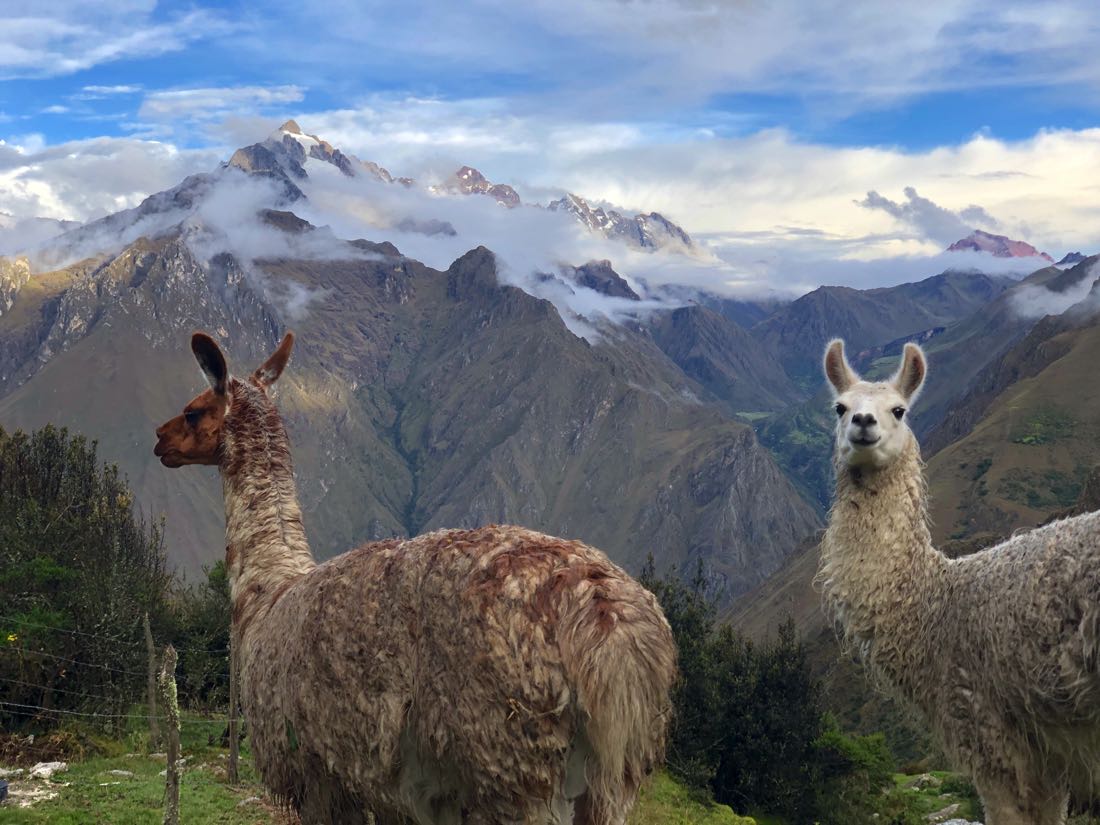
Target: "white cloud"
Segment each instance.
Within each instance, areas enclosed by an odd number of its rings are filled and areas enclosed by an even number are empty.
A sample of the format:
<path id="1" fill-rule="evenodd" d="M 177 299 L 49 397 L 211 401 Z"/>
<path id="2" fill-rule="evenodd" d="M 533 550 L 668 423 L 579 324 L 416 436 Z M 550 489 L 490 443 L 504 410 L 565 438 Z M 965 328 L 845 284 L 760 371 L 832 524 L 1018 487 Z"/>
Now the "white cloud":
<path id="1" fill-rule="evenodd" d="M 857 205 L 869 209 L 882 211 L 916 230 L 923 237 L 948 245 L 968 235 L 976 227 L 997 228 L 1000 224 L 983 208 L 974 204 L 956 212 L 945 208 L 919 195 L 914 187 L 906 187 L 903 192 L 907 200 L 903 203 L 895 202 L 872 189 L 863 200 L 857 201 Z"/>
<path id="2" fill-rule="evenodd" d="M 1077 283 L 1062 291 L 1054 291 L 1043 285 L 1031 284 L 1023 285 L 1011 295 L 1011 307 L 1021 318 L 1034 320 L 1049 315 L 1060 315 L 1070 308 L 1092 298 L 1087 304 L 1082 304 L 1081 309 L 1091 313 L 1096 311 L 1097 301 L 1093 291 L 1096 277 L 1100 272 L 1098 267 L 1094 265 L 1088 274 Z"/>
<path id="3" fill-rule="evenodd" d="M 155 91 L 146 95 L 138 112 L 139 117 L 151 120 L 163 121 L 196 120 L 209 121 L 220 120 L 231 115 L 289 103 L 300 102 L 304 96 L 304 88 L 294 85 L 275 86 L 239 86 L 195 88 Z"/>
<path id="4" fill-rule="evenodd" d="M 778 130 L 731 138 L 667 131 L 655 142 L 640 124 L 607 121 L 583 122 L 508 113 L 502 102 L 481 100 L 456 102 L 374 98 L 363 109 L 296 115 L 302 127 L 363 158 L 380 162 L 397 175 L 411 174 L 423 182 L 447 176 L 464 162 L 479 167 L 491 180 L 515 184 L 526 200 L 544 202 L 564 189 L 635 211 L 660 211 L 709 244 L 717 258 L 704 265 L 678 258 L 638 254 L 596 238 L 572 238 L 573 226 L 515 224 L 499 229 L 499 211 L 491 201 L 437 202 L 426 216 L 450 221 L 461 231 L 458 239 L 388 236 L 379 229 L 396 226 L 393 188 L 349 208 L 344 225 L 339 204 L 317 203 L 328 215 L 313 216 L 343 236 L 390 237 L 405 251 L 439 267 L 478 242 L 508 248 L 510 231 L 544 264 L 610 257 L 625 275 L 650 281 L 701 284 L 728 291 L 805 290 L 826 282 L 868 286 L 926 277 L 950 266 L 1025 273 L 1030 263 L 941 255 L 954 229 L 997 218 L 998 231 L 1027 241 L 1057 257 L 1070 250 L 1094 252 L 1100 247 L 1100 129 L 1041 132 L 1026 141 L 1005 142 L 980 134 L 960 144 L 911 153 L 888 147 L 838 147 L 801 142 Z M 38 216 L 83 220 L 136 204 L 147 194 L 170 187 L 192 172 L 213 170 L 232 150 L 179 150 L 170 143 L 129 139 L 103 139 L 46 147 L 32 135 L 20 146 L 0 146 L 0 209 L 21 217 Z M 237 145 L 257 139 L 278 123 L 237 117 L 209 128 L 239 132 Z M 893 206 L 887 211 L 860 206 L 871 190 Z M 886 196 L 914 187 L 914 193 L 903 203 Z M 420 207 L 401 206 L 420 216 Z"/>
<path id="5" fill-rule="evenodd" d="M 121 138 L 98 138 L 46 147 L 39 136 L 30 136 L 13 145 L 0 142 L 0 210 L 20 218 L 43 217 L 81 222 L 136 205 L 149 194 L 174 186 L 188 175 L 216 167 L 220 154 L 206 150 L 180 150 L 170 144 Z"/>
<path id="6" fill-rule="evenodd" d="M 781 130 L 766 130 L 743 136 L 719 138 L 691 131 L 661 133 L 656 140 L 642 123 L 570 120 L 539 114 L 512 114 L 501 100 L 444 101 L 374 96 L 360 108 L 298 115 L 300 124 L 346 150 L 386 165 L 393 173 L 442 178 L 464 163 L 474 165 L 495 181 L 512 183 L 526 197 L 543 199 L 563 189 L 638 211 L 660 211 L 683 225 L 692 235 L 720 234 L 747 253 L 776 243 L 810 245 L 831 257 L 864 259 L 937 253 L 976 226 L 1015 236 L 1059 257 L 1067 250 L 1100 246 L 1100 203 L 1096 181 L 1100 178 L 1100 129 L 1040 131 L 1030 139 L 1006 142 L 980 133 L 961 143 L 917 151 L 886 147 L 843 147 L 801 141 Z M 922 222 L 916 223 L 918 201 L 897 205 L 914 220 L 902 221 L 882 210 L 862 208 L 868 192 L 899 193 L 910 187 L 920 195 Z"/>
<path id="7" fill-rule="evenodd" d="M 88 95 L 102 96 L 119 95 L 127 95 L 139 93 L 142 89 L 141 85 L 88 85 L 83 87 L 82 91 Z"/>
<path id="8" fill-rule="evenodd" d="M 12 0 L 3 5 L 0 15 L 0 79 L 47 77 L 71 74 L 91 67 L 124 59 L 155 56 L 182 49 L 195 40 L 229 30 L 218 16 L 209 11 L 193 10 L 166 20 L 154 20 L 155 2 L 151 0 L 123 0 L 107 3 L 89 3 L 78 0 L 60 0 L 46 4 L 24 0 Z"/>

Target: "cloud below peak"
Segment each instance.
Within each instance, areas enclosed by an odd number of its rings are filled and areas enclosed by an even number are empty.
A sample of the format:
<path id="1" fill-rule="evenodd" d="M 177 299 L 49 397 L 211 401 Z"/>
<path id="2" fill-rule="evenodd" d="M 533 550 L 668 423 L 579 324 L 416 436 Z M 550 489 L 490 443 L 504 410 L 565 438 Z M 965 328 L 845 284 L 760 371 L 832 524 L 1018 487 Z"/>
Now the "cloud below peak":
<path id="1" fill-rule="evenodd" d="M 920 195 L 914 187 L 906 186 L 903 191 L 906 200 L 902 202 L 893 201 L 874 190 L 869 191 L 864 199 L 855 202 L 865 209 L 882 211 L 918 233 L 921 237 L 946 246 L 970 234 L 974 228 L 997 229 L 1001 224 L 981 206 L 970 205 L 956 212 L 939 205 Z"/>

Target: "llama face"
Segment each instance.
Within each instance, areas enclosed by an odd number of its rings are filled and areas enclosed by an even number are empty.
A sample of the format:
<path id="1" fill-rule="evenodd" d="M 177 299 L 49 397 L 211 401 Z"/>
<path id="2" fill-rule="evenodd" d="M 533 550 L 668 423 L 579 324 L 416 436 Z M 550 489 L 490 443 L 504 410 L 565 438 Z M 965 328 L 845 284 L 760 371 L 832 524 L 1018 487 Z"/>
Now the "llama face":
<path id="1" fill-rule="evenodd" d="M 838 340 L 831 343 L 826 353 L 825 372 L 835 392 L 834 402 L 837 419 L 836 438 L 836 454 L 848 467 L 879 468 L 889 465 L 902 453 L 912 437 L 907 421 L 908 410 L 922 384 L 926 370 L 925 358 L 920 348 L 913 344 L 906 344 L 900 369 L 889 381 L 865 382 L 852 370 L 844 355 L 843 342 Z"/>
<path id="2" fill-rule="evenodd" d="M 233 385 L 242 386 L 230 377 L 224 356 L 215 341 L 204 333 L 195 333 L 192 339 L 192 350 L 211 387 L 188 402 L 182 414 L 166 422 L 155 430 L 158 439 L 154 452 L 164 466 L 172 468 L 193 464 L 206 465 L 220 465 L 225 459 L 225 435 L 233 410 L 231 399 Z M 293 343 L 293 335 L 288 333 L 274 353 L 250 376 L 249 383 L 260 391 L 258 395 L 266 397 L 264 390 L 278 379 L 287 364 Z"/>
<path id="3" fill-rule="evenodd" d="M 218 465 L 220 456 L 222 427 L 228 406 L 227 395 L 217 395 L 213 390 L 206 390 L 190 401 L 184 408 L 184 412 L 157 428 L 156 433 L 158 439 L 154 452 L 164 466 L 172 468 L 193 464 L 206 465 Z"/>

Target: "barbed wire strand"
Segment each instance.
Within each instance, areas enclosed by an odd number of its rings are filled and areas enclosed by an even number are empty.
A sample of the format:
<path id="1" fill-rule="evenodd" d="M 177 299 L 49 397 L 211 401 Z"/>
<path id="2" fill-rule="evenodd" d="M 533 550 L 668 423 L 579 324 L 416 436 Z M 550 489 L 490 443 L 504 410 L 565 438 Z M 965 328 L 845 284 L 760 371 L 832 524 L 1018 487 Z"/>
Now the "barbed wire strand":
<path id="1" fill-rule="evenodd" d="M 82 717 L 88 718 L 131 719 L 146 721 L 151 717 L 144 714 L 120 714 L 74 711 L 55 708 L 49 708 L 38 705 L 11 702 L 0 700 L 0 706 L 12 707 L 30 710 L 36 710 L 40 712 Z M 219 719 L 213 720 L 185 720 L 181 719 L 179 723 L 190 725 L 210 724 L 223 721 Z M 161 716 L 154 717 L 159 721 L 167 722 L 169 717 Z M 8 711 L 21 713 L 23 711 Z"/>
<path id="2" fill-rule="evenodd" d="M 60 656 L 43 651 L 36 651 L 23 648 L 7 648 L 0 649 L 0 653 L 23 654 L 41 656 L 79 666 L 89 667 L 93 667 L 121 674 L 142 677 L 147 677 L 146 672 L 116 668 L 96 662 L 86 662 Z"/>

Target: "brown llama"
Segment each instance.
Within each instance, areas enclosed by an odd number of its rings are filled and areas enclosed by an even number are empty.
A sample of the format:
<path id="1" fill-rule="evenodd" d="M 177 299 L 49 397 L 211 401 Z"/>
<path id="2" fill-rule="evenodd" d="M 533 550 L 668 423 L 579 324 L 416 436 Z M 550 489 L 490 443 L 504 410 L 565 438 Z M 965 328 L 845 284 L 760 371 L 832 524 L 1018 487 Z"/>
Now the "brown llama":
<path id="1" fill-rule="evenodd" d="M 287 365 L 293 342 L 291 333 L 248 379 L 232 377 L 217 343 L 197 332 L 190 345 L 211 387 L 189 402 L 182 413 L 158 428 L 155 453 L 168 468 L 198 463 L 220 467 L 226 515 L 226 561 L 231 583 L 233 629 L 239 642 L 243 706 L 257 769 L 273 795 L 298 811 L 304 823 L 441 823 L 523 823 L 621 825 L 634 804 L 641 783 L 662 758 L 677 657 L 670 629 L 654 597 L 597 549 L 513 526 L 438 531 L 413 538 L 372 542 L 318 565 L 308 547 L 295 487 L 289 441 L 280 415 L 266 392 Z"/>

